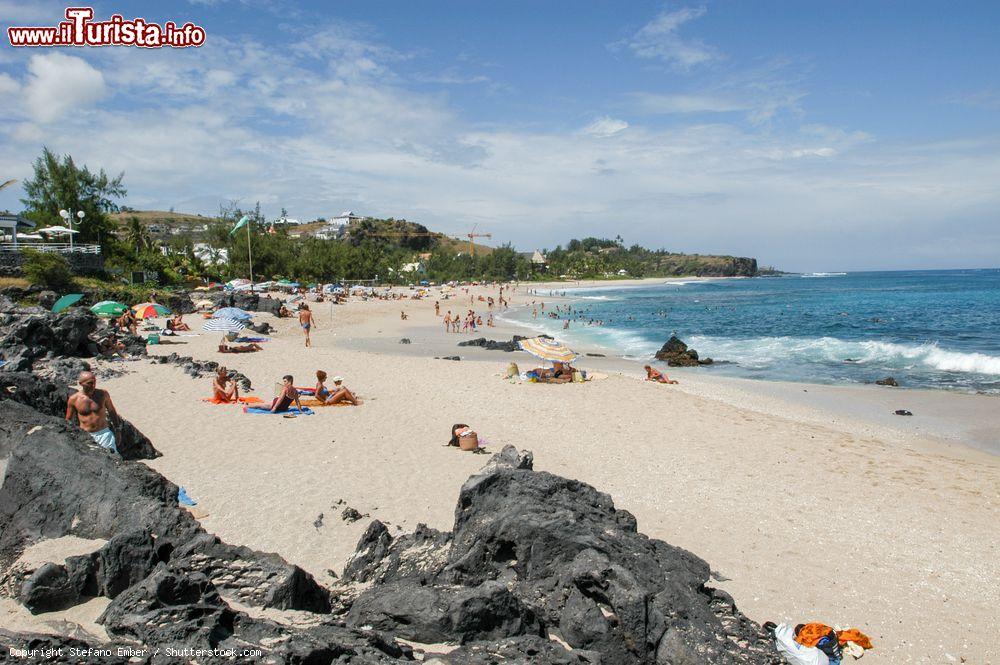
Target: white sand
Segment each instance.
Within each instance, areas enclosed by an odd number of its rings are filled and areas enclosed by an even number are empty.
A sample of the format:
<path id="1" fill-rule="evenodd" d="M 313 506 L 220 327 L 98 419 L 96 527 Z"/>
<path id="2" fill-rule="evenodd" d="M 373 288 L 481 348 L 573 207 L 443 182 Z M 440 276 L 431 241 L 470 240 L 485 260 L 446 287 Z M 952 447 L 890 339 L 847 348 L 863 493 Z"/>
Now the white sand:
<path id="1" fill-rule="evenodd" d="M 366 400 L 364 406 L 320 409 L 317 415 L 293 419 L 242 413 L 239 407 L 209 405 L 198 400 L 210 393 L 210 379 L 193 380 L 174 366 L 132 363 L 133 372 L 106 383 L 120 411 L 150 437 L 165 456 L 149 464 L 186 489 L 208 515 L 201 523 L 228 542 L 276 552 L 329 583 L 328 568 L 339 572 L 369 520 L 343 523 L 338 500 L 406 531 L 420 522 L 449 530 L 458 488 L 486 459 L 443 446 L 454 422 L 470 423 L 495 451 L 506 442 L 534 451 L 536 468 L 588 481 L 638 518 L 640 531 L 694 551 L 729 581 L 714 583 L 733 594 L 739 607 L 756 621 L 817 621 L 859 627 L 871 636 L 877 649 L 865 657 L 870 663 L 951 662 L 985 663 L 998 658 L 1000 464 L 995 456 L 848 418 L 823 418 L 820 412 L 739 386 L 738 382 L 719 383 L 692 373 L 680 373 L 681 387 L 640 382 L 609 359 L 592 363 L 610 378 L 582 385 L 511 384 L 498 377 L 509 361 L 530 367 L 528 356 L 454 347 L 462 335 L 446 335 L 428 300 L 314 305 L 318 320 L 313 349 L 305 349 L 297 322 L 281 320 L 278 334 L 257 354 L 223 356 L 215 351 L 217 335 L 205 335 L 151 350 L 222 361 L 252 377 L 258 395 L 269 399 L 282 374 L 293 373 L 297 385 L 312 385 L 316 368 L 339 375 Z M 510 327 L 484 331 L 489 338 L 510 339 Z M 469 308 L 467 294 L 442 308 Z M 459 353 L 461 362 L 432 359 Z M 312 526 L 322 512 L 323 527 Z"/>

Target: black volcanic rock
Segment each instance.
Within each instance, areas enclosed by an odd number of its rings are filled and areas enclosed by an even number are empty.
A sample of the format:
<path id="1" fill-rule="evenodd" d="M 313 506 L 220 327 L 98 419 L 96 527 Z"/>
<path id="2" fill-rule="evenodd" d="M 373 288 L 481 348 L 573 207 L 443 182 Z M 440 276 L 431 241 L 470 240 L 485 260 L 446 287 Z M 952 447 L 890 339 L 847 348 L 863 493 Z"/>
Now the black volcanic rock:
<path id="1" fill-rule="evenodd" d="M 496 620 L 475 637 L 509 643 L 514 653 L 532 643 L 533 635 L 557 634 L 576 650 L 600 653 L 600 663 L 781 663 L 769 639 L 758 626 L 742 615 L 725 595 L 708 588 L 709 565 L 691 553 L 637 533 L 633 515 L 615 508 L 610 498 L 583 483 L 531 470 L 531 460 L 508 447 L 461 488 L 453 532 L 446 534 L 426 529 L 394 541 L 385 528 L 373 524 L 362 538 L 356 556 L 345 569 L 344 582 L 369 582 L 350 608 L 349 626 L 373 621 L 384 631 L 469 642 L 458 625 L 449 623 L 458 593 L 476 588 L 477 606 L 495 608 Z M 483 650 L 471 647 L 455 658 L 482 658 Z M 510 593 L 510 598 L 490 596 L 501 588 Z M 585 660 L 540 660 L 536 662 L 589 662 Z M 491 662 L 483 660 L 455 660 L 459 662 Z M 522 650 L 519 658 L 533 659 Z"/>
<path id="2" fill-rule="evenodd" d="M 667 362 L 668 366 L 681 367 L 689 366 L 708 365 L 714 362 L 711 358 L 700 358 L 696 350 L 688 348 L 686 344 L 674 335 L 661 347 L 661 348 L 655 355 L 655 359 Z"/>

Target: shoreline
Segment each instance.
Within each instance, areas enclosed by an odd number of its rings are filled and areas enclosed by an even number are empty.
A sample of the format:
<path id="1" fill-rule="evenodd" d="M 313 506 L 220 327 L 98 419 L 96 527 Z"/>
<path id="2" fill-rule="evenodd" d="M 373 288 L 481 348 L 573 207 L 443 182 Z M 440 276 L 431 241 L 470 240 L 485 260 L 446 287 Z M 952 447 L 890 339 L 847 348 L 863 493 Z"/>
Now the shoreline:
<path id="1" fill-rule="evenodd" d="M 623 355 L 615 348 L 576 338 L 571 346 L 581 354 L 594 353 L 606 354 L 607 360 L 582 356 L 577 364 L 598 364 L 604 369 L 641 378 L 643 363 L 654 364 L 676 378 L 685 378 L 679 389 L 711 399 L 720 399 L 732 405 L 755 409 L 764 414 L 781 415 L 791 409 L 805 422 L 841 427 L 855 433 L 876 432 L 903 442 L 916 442 L 926 437 L 949 448 L 958 446 L 1000 457 L 1000 413 L 998 396 L 943 389 L 877 386 L 873 384 L 803 382 L 791 380 L 712 375 L 712 367 L 674 368 L 652 358 L 639 358 Z M 710 281 L 735 278 L 649 278 L 641 280 L 631 280 L 621 288 L 644 288 L 668 282 Z M 497 318 L 517 334 L 533 336 L 542 333 L 543 326 L 533 327 L 507 317 Z M 573 294 L 544 296 L 554 302 L 580 302 Z M 590 280 L 577 287 L 580 291 L 601 290 L 600 280 Z M 896 409 L 906 409 L 915 414 L 912 418 L 894 415 Z"/>
<path id="2" fill-rule="evenodd" d="M 723 581 L 716 581 L 754 621 L 810 621 L 858 625 L 877 643 L 871 662 L 944 662 L 946 653 L 983 663 L 998 655 L 990 636 L 1000 628 L 993 609 L 1000 600 L 996 537 L 982 526 L 1000 520 L 1000 459 L 963 446 L 948 446 L 921 435 L 908 438 L 852 421 L 812 422 L 785 406 L 766 414 L 767 399 L 743 390 L 729 400 L 715 379 L 677 371 L 680 387 L 644 383 L 617 358 L 588 358 L 585 367 L 605 376 L 581 385 L 515 384 L 500 377 L 510 361 L 530 366 L 527 355 L 456 346 L 474 336 L 508 340 L 517 330 L 506 322 L 475 335 L 445 334 L 430 299 L 315 305 L 314 347 L 306 350 L 297 321 L 260 316 L 278 328 L 263 352 L 225 357 L 214 351 L 218 336 L 205 334 L 150 349 L 151 356 L 173 353 L 221 362 L 253 379 L 256 396 L 270 398 L 274 382 L 286 373 L 307 384 L 316 368 L 342 375 L 364 403 L 359 407 L 321 409 L 315 416 L 286 419 L 244 414 L 238 407 L 203 404 L 210 379 L 192 379 L 171 364 L 126 363 L 127 374 L 103 382 L 120 410 L 157 444 L 164 456 L 148 463 L 199 502 L 203 527 L 229 542 L 279 554 L 331 584 L 369 522 L 340 520 L 343 504 L 387 523 L 393 534 L 413 531 L 420 522 L 441 530 L 452 527 L 457 489 L 488 459 L 442 446 L 452 422 L 470 423 L 495 451 L 509 443 L 534 452 L 536 469 L 588 482 L 635 516 L 642 532 L 705 557 Z M 838 585 L 788 585 L 787 579 L 831 579 Z M 831 518 L 811 525 L 795 518 L 802 510 Z M 463 292 L 446 303 L 456 310 L 469 301 Z M 183 429 L 163 414 L 183 414 Z M 313 526 L 319 514 L 327 515 L 322 528 Z M 460 362 L 433 358 L 460 354 Z M 939 626 L 931 636 L 920 627 Z"/>

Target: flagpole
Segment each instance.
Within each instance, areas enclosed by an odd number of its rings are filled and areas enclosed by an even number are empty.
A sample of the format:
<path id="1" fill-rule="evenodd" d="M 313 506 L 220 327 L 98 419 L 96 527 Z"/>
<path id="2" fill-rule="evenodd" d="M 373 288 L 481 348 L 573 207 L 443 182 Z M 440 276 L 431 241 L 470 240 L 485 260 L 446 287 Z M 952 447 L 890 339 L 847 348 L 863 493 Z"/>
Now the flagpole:
<path id="1" fill-rule="evenodd" d="M 253 292 L 253 273 L 252 254 L 251 247 L 250 224 L 249 220 L 246 226 L 247 230 L 248 244 L 248 256 L 250 272 L 250 282 L 251 292 Z"/>

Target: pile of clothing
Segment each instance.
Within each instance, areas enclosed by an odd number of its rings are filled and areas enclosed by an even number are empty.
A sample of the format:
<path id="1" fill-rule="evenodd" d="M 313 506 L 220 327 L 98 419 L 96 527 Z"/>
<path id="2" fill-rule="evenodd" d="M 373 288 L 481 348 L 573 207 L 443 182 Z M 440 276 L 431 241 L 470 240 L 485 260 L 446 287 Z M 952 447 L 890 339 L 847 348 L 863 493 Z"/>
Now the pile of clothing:
<path id="1" fill-rule="evenodd" d="M 845 653 L 857 659 L 863 656 L 865 650 L 874 648 L 870 638 L 859 630 L 855 629 L 836 630 L 824 624 L 817 622 L 793 626 L 783 623 L 778 625 L 768 621 L 763 627 L 774 634 L 776 648 L 790 665 L 841 665 Z"/>

